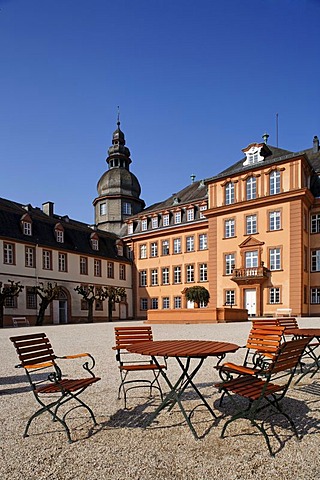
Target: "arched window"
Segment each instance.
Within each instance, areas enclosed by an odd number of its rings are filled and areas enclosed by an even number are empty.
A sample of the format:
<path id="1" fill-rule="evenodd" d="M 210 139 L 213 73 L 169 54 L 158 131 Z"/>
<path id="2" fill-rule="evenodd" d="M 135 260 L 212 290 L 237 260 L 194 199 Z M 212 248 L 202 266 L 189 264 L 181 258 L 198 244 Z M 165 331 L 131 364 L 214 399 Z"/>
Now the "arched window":
<path id="1" fill-rule="evenodd" d="M 24 235 L 32 236 L 32 220 L 29 214 L 25 213 L 21 218 L 21 228 Z"/>

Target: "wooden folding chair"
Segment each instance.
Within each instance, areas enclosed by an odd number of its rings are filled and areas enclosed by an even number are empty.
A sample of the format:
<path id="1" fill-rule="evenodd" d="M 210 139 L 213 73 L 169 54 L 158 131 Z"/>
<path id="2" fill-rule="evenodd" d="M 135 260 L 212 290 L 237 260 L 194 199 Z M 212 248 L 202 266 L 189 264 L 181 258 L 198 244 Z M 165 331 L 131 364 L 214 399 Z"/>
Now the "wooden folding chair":
<path id="1" fill-rule="evenodd" d="M 94 358 L 89 353 L 83 353 L 59 357 L 55 355 L 52 347 L 45 333 L 37 333 L 33 334 L 10 337 L 15 347 L 21 363 L 15 367 L 20 368 L 24 368 L 32 390 L 35 397 L 41 408 L 34 413 L 28 420 L 23 437 L 28 437 L 28 431 L 32 421 L 47 411 L 52 417 L 53 421 L 59 421 L 65 430 L 70 443 L 72 442 L 69 428 L 65 420 L 68 413 L 78 407 L 83 407 L 88 410 L 95 425 L 97 424 L 96 420 L 92 411 L 78 396 L 91 385 L 101 379 L 95 376 L 92 370 L 95 364 Z M 91 376 L 87 377 L 74 379 L 63 378 L 62 372 L 56 361 L 58 359 L 72 359 L 84 357 L 89 359 L 83 365 L 85 372 Z M 73 406 L 62 415 L 60 415 L 60 408 L 72 399 L 77 403 Z"/>
<path id="2" fill-rule="evenodd" d="M 222 380 L 229 380 L 235 375 L 244 375 L 265 374 L 278 351 L 282 338 L 284 327 L 274 326 L 262 326 L 254 324 L 249 334 L 245 348 L 247 349 L 243 362 L 241 365 L 230 362 L 227 362 L 216 368 L 219 370 L 219 375 Z"/>
<path id="3" fill-rule="evenodd" d="M 280 348 L 265 378 L 262 379 L 255 375 L 244 375 L 234 379 L 221 383 L 215 385 L 223 394 L 227 394 L 235 406 L 238 411 L 231 418 L 226 421 L 221 433 L 221 437 L 224 437 L 227 426 L 232 422 L 241 418 L 250 420 L 251 424 L 259 429 L 265 438 L 270 454 L 274 455 L 272 451 L 269 438 L 264 426 L 264 421 L 260 424 L 257 423 L 259 413 L 267 408 L 276 414 L 282 414 L 289 422 L 297 438 L 299 438 L 296 428 L 292 419 L 281 407 L 279 402 L 283 399 L 290 385 L 300 359 L 310 339 L 305 339 L 295 340 L 284 343 Z M 244 409 L 239 406 L 236 400 L 236 396 L 245 398 L 249 401 L 249 405 Z M 282 378 L 287 380 L 279 384 L 272 381 L 275 375 L 279 378 L 279 374 L 283 374 Z"/>
<path id="4" fill-rule="evenodd" d="M 163 398 L 162 392 L 159 380 L 160 370 L 167 368 L 166 363 L 157 365 L 152 361 L 151 357 L 129 353 L 126 349 L 126 346 L 140 342 L 149 342 L 153 341 L 153 336 L 151 326 L 130 326 L 128 327 L 115 327 L 115 345 L 113 348 L 116 352 L 116 360 L 118 361 L 121 381 L 118 391 L 118 399 L 121 399 L 121 392 L 123 393 L 125 408 L 127 408 L 127 392 L 132 389 L 148 386 L 151 397 L 152 395 L 152 389 L 158 390 L 162 400 Z M 127 379 L 128 375 L 135 372 L 148 372 L 152 372 L 152 379 L 142 378 L 133 378 L 133 375 L 130 375 L 130 379 Z"/>

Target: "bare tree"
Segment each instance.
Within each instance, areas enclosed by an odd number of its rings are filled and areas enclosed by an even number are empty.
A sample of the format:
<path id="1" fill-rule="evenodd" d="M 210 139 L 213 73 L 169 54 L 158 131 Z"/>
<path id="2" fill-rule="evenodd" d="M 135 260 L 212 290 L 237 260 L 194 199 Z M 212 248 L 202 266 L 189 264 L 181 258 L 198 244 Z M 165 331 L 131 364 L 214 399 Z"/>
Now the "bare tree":
<path id="1" fill-rule="evenodd" d="M 78 294 L 82 296 L 87 303 L 88 309 L 87 323 L 93 323 L 93 306 L 96 301 L 102 302 L 106 299 L 106 294 L 104 288 L 100 287 L 96 287 L 93 285 L 86 285 L 84 286 L 80 285 L 74 288 L 74 289 Z"/>
<path id="2" fill-rule="evenodd" d="M 43 324 L 45 312 L 50 303 L 55 299 L 57 299 L 59 294 L 62 288 L 55 283 L 47 282 L 45 285 L 43 282 L 39 282 L 39 285 L 33 287 L 33 291 L 38 295 L 40 299 L 39 310 L 37 317 L 36 324 L 38 326 Z"/>
<path id="3" fill-rule="evenodd" d="M 1 283 L 0 281 L 0 328 L 3 328 L 4 324 L 4 307 L 6 299 L 11 298 L 18 296 L 21 291 L 23 290 L 24 286 L 19 283 L 21 282 L 15 282 L 11 280 L 8 280 L 9 285 L 3 285 L 2 281 Z"/>
<path id="4" fill-rule="evenodd" d="M 104 287 L 105 294 L 108 300 L 108 320 L 112 322 L 112 313 L 115 303 L 120 303 L 121 300 L 126 296 L 126 292 L 125 288 L 121 287 L 108 286 Z"/>

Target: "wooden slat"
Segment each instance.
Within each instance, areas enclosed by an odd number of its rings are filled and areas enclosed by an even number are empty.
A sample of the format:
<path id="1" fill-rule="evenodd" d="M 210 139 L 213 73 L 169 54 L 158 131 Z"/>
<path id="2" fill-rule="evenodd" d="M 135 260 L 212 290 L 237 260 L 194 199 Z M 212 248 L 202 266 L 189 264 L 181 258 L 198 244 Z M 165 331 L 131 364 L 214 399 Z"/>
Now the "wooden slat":
<path id="1" fill-rule="evenodd" d="M 218 356 L 230 352 L 235 352 L 239 347 L 235 344 L 223 342 L 192 340 L 168 340 L 164 341 L 156 341 L 139 343 L 137 344 L 128 346 L 127 350 L 133 353 L 137 353 L 145 355 L 171 357 L 191 357 L 198 358 L 210 356 Z"/>

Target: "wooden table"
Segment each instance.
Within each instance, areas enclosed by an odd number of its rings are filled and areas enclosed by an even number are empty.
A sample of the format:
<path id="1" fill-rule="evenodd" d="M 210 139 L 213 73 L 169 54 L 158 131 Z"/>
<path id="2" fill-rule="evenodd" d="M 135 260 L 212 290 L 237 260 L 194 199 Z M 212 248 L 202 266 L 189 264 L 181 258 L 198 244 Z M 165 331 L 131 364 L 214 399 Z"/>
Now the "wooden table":
<path id="1" fill-rule="evenodd" d="M 191 386 L 203 404 L 216 419 L 216 416 L 212 409 L 199 390 L 193 381 L 194 377 L 200 369 L 204 361 L 208 357 L 217 357 L 220 363 L 227 353 L 236 352 L 240 346 L 232 343 L 214 341 L 192 340 L 167 340 L 163 341 L 157 341 L 141 342 L 128 346 L 127 350 L 132 353 L 136 353 L 151 356 L 154 362 L 159 365 L 158 357 L 175 358 L 181 370 L 181 375 L 175 383 L 171 382 L 165 369 L 160 369 L 161 374 L 169 387 L 169 391 L 161 403 L 152 415 L 148 423 L 149 426 L 157 416 L 165 407 L 170 406 L 169 411 L 177 403 L 187 423 L 195 438 L 199 438 L 191 422 L 190 417 L 192 413 L 188 415 L 183 405 L 181 398 L 183 393 L 188 386 Z M 196 359 L 196 365 L 191 365 L 191 359 Z"/>
<path id="2" fill-rule="evenodd" d="M 315 338 L 318 340 L 315 344 L 311 343 L 307 346 L 302 358 L 308 356 L 313 359 L 313 363 L 301 374 L 295 384 L 299 383 L 302 378 L 309 373 L 312 372 L 311 377 L 312 378 L 320 368 L 320 353 L 318 356 L 315 351 L 320 344 L 320 328 L 296 328 L 294 329 L 289 329 L 285 331 L 285 335 L 293 335 L 294 338 L 300 338 L 304 337 Z"/>

